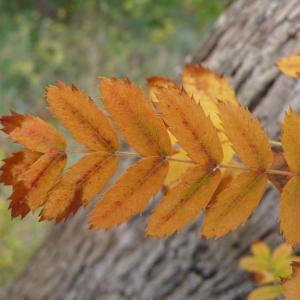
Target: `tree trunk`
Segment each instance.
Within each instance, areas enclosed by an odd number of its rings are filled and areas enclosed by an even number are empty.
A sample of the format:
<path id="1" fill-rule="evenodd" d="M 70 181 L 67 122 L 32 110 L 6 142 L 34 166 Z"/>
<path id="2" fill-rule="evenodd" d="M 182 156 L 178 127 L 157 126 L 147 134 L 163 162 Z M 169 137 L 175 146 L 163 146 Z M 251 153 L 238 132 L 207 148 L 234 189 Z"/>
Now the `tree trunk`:
<path id="1" fill-rule="evenodd" d="M 278 193 L 270 186 L 261 205 L 248 222 L 237 231 L 222 239 L 205 241 L 199 239 L 199 222 L 190 226 L 182 232 L 168 239 L 155 240 L 144 238 L 145 217 L 138 217 L 128 224 L 108 232 L 87 231 L 86 219 L 86 211 L 78 214 L 68 222 L 54 227 L 43 245 L 30 262 L 26 270 L 8 291 L 4 299 L 55 300 L 91 299 L 106 300 L 145 300 L 150 299 L 181 300 L 185 299 L 206 300 L 223 300 L 244 299 L 253 286 L 246 274 L 237 267 L 239 258 L 247 254 L 251 243 L 257 240 L 265 240 L 272 245 L 282 242 L 282 238 L 279 234 L 278 217 Z M 201 43 L 193 63 L 203 63 L 230 78 L 242 103 L 246 104 L 259 117 L 270 136 L 278 138 L 280 121 L 289 105 L 300 111 L 300 81 L 295 80 L 281 75 L 275 66 L 275 62 L 279 57 L 287 55 L 300 48 L 300 0 L 239 0 L 221 17 L 211 31 Z"/>

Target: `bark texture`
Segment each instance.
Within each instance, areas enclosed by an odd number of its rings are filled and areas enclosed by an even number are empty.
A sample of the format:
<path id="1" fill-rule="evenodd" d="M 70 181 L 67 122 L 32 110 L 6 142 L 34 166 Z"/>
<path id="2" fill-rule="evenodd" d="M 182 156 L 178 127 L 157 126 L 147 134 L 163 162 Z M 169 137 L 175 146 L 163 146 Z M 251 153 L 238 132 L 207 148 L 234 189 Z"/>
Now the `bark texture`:
<path id="1" fill-rule="evenodd" d="M 278 194 L 273 188 L 269 188 L 259 208 L 249 221 L 237 231 L 222 239 L 205 241 L 199 239 L 199 221 L 180 233 L 169 239 L 155 240 L 144 238 L 145 219 L 138 217 L 128 224 L 110 232 L 87 231 L 86 212 L 81 212 L 67 223 L 55 226 L 38 252 L 32 259 L 25 271 L 8 291 L 4 299 L 17 300 L 27 299 L 32 300 L 48 299 L 79 300 L 145 300 L 149 299 L 162 300 L 231 300 L 244 299 L 253 286 L 246 274 L 238 268 L 238 259 L 248 253 L 250 244 L 256 240 L 265 240 L 273 246 L 282 241 L 277 221 L 278 217 Z M 274 138 L 278 136 L 282 118 L 289 105 L 300 111 L 300 82 L 281 75 L 273 64 L 278 58 L 300 49 L 300 0 L 238 0 L 217 22 L 209 34 L 203 39 L 192 62 L 203 62 L 208 66 L 230 78 L 242 102 L 250 107 L 261 120 L 268 133 Z"/>

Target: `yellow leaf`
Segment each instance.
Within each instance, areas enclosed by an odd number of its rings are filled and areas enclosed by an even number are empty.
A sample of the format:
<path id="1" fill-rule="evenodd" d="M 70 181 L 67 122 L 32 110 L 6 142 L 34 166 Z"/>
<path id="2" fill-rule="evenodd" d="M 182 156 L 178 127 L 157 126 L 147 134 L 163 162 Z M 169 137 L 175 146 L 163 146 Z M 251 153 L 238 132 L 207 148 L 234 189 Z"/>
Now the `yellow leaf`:
<path id="1" fill-rule="evenodd" d="M 283 243 L 284 244 L 280 244 L 274 251 L 272 255 L 272 260 L 275 261 L 283 259 L 290 259 L 292 254 L 292 248 L 289 244 Z"/>
<path id="2" fill-rule="evenodd" d="M 281 195 L 280 206 L 280 228 L 284 235 L 286 240 L 289 244 L 294 245 L 300 244 L 300 207 L 299 203 L 300 199 L 300 176 L 293 176 L 288 182 L 285 186 Z"/>
<path id="3" fill-rule="evenodd" d="M 300 263 L 295 262 L 294 264 L 293 262 L 293 273 L 292 278 L 288 280 L 283 283 L 283 287 L 285 292 L 284 294 L 285 296 L 285 300 L 299 300 L 300 298 Z"/>
<path id="4" fill-rule="evenodd" d="M 3 126 L 2 131 L 9 135 L 12 140 L 22 145 L 31 150 L 40 152 L 45 153 L 49 151 L 50 149 L 55 148 L 62 150 L 64 150 L 66 146 L 66 143 L 64 138 L 53 126 L 39 118 L 34 116 L 28 115 L 24 115 L 18 114 L 13 112 L 11 115 L 1 117 L 0 121 Z"/>
<path id="5" fill-rule="evenodd" d="M 148 92 L 150 97 L 153 102 L 158 102 L 157 96 L 157 92 L 158 92 L 160 88 L 176 88 L 177 84 L 173 81 L 167 78 L 159 76 L 154 76 L 147 79 L 147 84 Z M 169 169 L 168 174 L 165 181 L 165 185 L 169 187 L 175 184 L 179 178 L 183 175 L 186 170 L 191 166 L 185 163 L 173 161 L 169 161 Z M 184 160 L 188 160 L 189 158 L 184 150 L 180 148 L 181 149 L 176 149 L 176 154 L 173 154 L 173 158 Z M 177 147 L 178 140 L 170 133 L 169 133 L 172 145 Z"/>
<path id="6" fill-rule="evenodd" d="M 267 261 L 260 259 L 256 259 L 258 258 L 251 256 L 247 256 L 249 257 L 245 257 L 240 260 L 240 267 L 246 271 L 254 273 L 261 273 L 265 272 L 268 267 L 269 267 L 269 263 Z"/>
<path id="7" fill-rule="evenodd" d="M 261 169 L 267 169 L 272 165 L 273 157 L 266 133 L 262 130 L 258 121 L 250 112 L 241 106 L 235 106 L 223 103 L 219 103 L 220 116 L 227 136 L 233 145 L 234 150 L 246 166 Z"/>
<path id="8" fill-rule="evenodd" d="M 185 171 L 193 166 L 193 165 L 186 163 L 174 161 L 170 161 L 169 164 L 169 169 L 168 174 L 165 181 L 165 185 L 169 186 L 170 187 L 174 186 L 185 172 Z M 190 159 L 187 154 L 183 150 L 179 150 L 179 152 L 173 155 L 172 158 L 182 160 L 190 160 Z"/>
<path id="9" fill-rule="evenodd" d="M 49 105 L 50 110 L 54 116 L 60 120 L 63 124 L 72 134 L 77 141 L 92 150 L 99 151 L 113 151 L 119 149 L 119 143 L 116 134 L 105 116 L 92 100 L 82 91 L 73 85 L 69 86 L 61 82 L 60 82 L 55 86 L 49 86 L 46 90 L 46 99 Z"/>
<path id="10" fill-rule="evenodd" d="M 221 177 L 220 171 L 210 171 L 200 166 L 196 166 L 188 170 L 177 185 L 168 191 L 162 201 L 158 204 L 149 218 L 146 233 L 147 235 L 159 237 L 168 236 L 185 227 L 189 222 L 194 220 L 199 214 L 208 204 L 220 181 Z"/>
<path id="11" fill-rule="evenodd" d="M 202 165 L 211 166 L 221 162 L 223 158 L 223 154 L 221 144 L 216 131 L 210 119 L 205 114 L 201 106 L 195 103 L 184 91 L 177 88 L 162 88 L 157 91 L 158 105 L 165 121 L 168 125 L 169 129 L 189 156 L 195 161 Z"/>
<path id="12" fill-rule="evenodd" d="M 14 217 L 19 215 L 24 216 L 23 213 L 26 205 L 33 211 L 44 203 L 48 192 L 52 187 L 63 170 L 66 163 L 66 155 L 55 149 L 53 149 L 43 155 L 30 166 L 27 171 L 20 176 L 19 181 L 15 186 L 11 198 L 11 203 L 10 207 L 12 210 L 12 216 Z"/>
<path id="13" fill-rule="evenodd" d="M 150 102 L 146 99 L 143 91 L 128 80 L 120 80 L 113 78 L 101 78 L 100 88 L 104 103 L 107 110 L 123 135 L 129 144 L 133 147 L 140 153 L 145 156 L 154 156 L 169 155 L 172 153 L 171 144 L 166 128 L 162 121 L 151 106 Z"/>
<path id="14" fill-rule="evenodd" d="M 257 282 L 264 283 L 274 282 L 278 278 L 269 270 L 273 270 L 273 267 L 271 263 L 271 253 L 270 249 L 266 243 L 260 241 L 256 241 L 258 242 L 253 243 L 251 247 L 252 256 L 245 257 L 240 260 L 240 267 L 245 270 L 249 272 L 255 273 L 255 279 Z"/>
<path id="15" fill-rule="evenodd" d="M 219 194 L 225 190 L 230 184 L 234 179 L 234 178 L 240 174 L 240 170 L 239 169 L 235 169 L 231 168 L 233 169 L 224 169 L 220 170 L 222 175 L 221 180 L 216 190 L 213 195 L 209 204 L 212 205 L 217 198 Z"/>
<path id="16" fill-rule="evenodd" d="M 300 56 L 298 55 L 293 55 L 288 57 L 279 59 L 276 64 L 279 69 L 280 70 L 286 75 L 292 77 L 299 78 L 300 76 Z"/>
<path id="17" fill-rule="evenodd" d="M 219 194 L 216 200 L 207 209 L 202 230 L 202 234 L 205 238 L 220 237 L 234 230 L 241 224 L 245 222 L 258 205 L 265 191 L 267 183 L 267 179 L 265 175 L 261 175 L 250 172 L 248 173 L 244 173 L 240 175 L 234 180 L 231 183 L 223 192 Z"/>
<path id="18" fill-rule="evenodd" d="M 293 172 L 298 173 L 300 172 L 300 118 L 295 112 L 290 109 L 286 114 L 282 127 L 282 146 L 284 151 L 284 155 L 289 167 Z"/>
<path id="19" fill-rule="evenodd" d="M 259 241 L 255 242 L 254 242 L 251 247 L 251 251 L 255 257 L 259 258 L 260 259 L 266 260 L 270 260 L 271 256 L 271 252 L 269 247 L 266 243 Z"/>
<path id="20" fill-rule="evenodd" d="M 111 156 L 108 154 L 103 154 L 95 152 L 82 158 L 77 162 L 63 175 L 58 183 L 51 189 L 49 193 L 41 214 L 41 220 L 45 219 L 50 220 L 54 219 L 58 221 L 68 217 L 69 214 L 74 213 L 83 205 L 86 206 L 93 197 L 100 193 L 117 169 L 120 160 L 115 156 Z"/>
<path id="21" fill-rule="evenodd" d="M 269 285 L 271 286 L 266 286 L 258 288 L 253 291 L 248 295 L 247 300 L 274 300 L 278 298 L 279 296 L 283 295 L 283 288 L 279 285 L 272 285 L 274 286 Z"/>
<path id="22" fill-rule="evenodd" d="M 238 105 L 238 101 L 234 91 L 227 80 L 223 77 L 200 65 L 187 65 L 184 69 L 182 75 L 182 80 L 184 88 L 191 97 L 198 103 L 200 103 L 206 114 L 209 115 L 214 125 L 217 129 L 219 137 L 221 141 L 224 155 L 223 160 L 224 164 L 230 162 L 234 153 L 227 136 L 226 136 L 218 114 L 219 110 L 218 111 L 217 101 Z"/>
<path id="23" fill-rule="evenodd" d="M 3 172 L 0 176 L 0 182 L 4 183 L 6 185 L 14 185 L 18 182 L 18 178 L 38 159 L 39 159 L 42 154 L 43 153 L 36 152 L 29 150 L 25 150 L 18 152 L 14 153 L 9 157 L 3 160 L 4 164 L 0 169 Z"/>
<path id="24" fill-rule="evenodd" d="M 274 250 L 274 251 L 272 255 L 271 263 L 276 275 L 278 279 L 281 278 L 285 278 L 291 275 L 292 271 L 291 265 L 292 259 L 292 247 L 289 245 L 284 243 L 280 245 Z"/>
<path id="25" fill-rule="evenodd" d="M 104 196 L 102 200 L 98 203 L 92 212 L 89 222 L 92 228 L 99 229 L 108 229 L 125 222 L 135 215 L 135 214 L 142 213 L 147 206 L 150 198 L 154 196 L 160 189 L 167 174 L 168 168 L 168 161 L 163 160 L 159 157 L 149 157 L 139 161 L 129 168 L 110 189 Z"/>
<path id="26" fill-rule="evenodd" d="M 201 95 L 201 91 L 205 92 L 208 96 L 215 100 L 219 100 L 223 102 L 233 104 L 238 102 L 233 89 L 227 80 L 223 77 L 204 67 L 200 65 L 194 65 L 190 64 L 185 66 L 182 75 L 182 79 L 183 85 L 186 91 L 196 99 L 201 98 L 196 94 L 200 93 Z"/>

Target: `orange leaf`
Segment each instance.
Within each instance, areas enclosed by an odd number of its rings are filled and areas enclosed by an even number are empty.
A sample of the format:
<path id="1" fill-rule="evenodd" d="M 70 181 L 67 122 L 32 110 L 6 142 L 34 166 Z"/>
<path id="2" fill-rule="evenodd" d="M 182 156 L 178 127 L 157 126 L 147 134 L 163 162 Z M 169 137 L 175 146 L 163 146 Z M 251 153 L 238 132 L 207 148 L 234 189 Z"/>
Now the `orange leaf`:
<path id="1" fill-rule="evenodd" d="M 283 122 L 282 129 L 282 146 L 284 150 L 284 155 L 288 164 L 290 169 L 294 172 L 299 173 L 300 171 L 300 118 L 295 112 L 290 109 L 286 114 Z"/>
<path id="2" fill-rule="evenodd" d="M 101 229 L 108 229 L 125 222 L 137 213 L 142 213 L 147 206 L 149 199 L 159 191 L 167 174 L 168 168 L 168 162 L 158 157 L 150 157 L 139 161 L 128 169 L 110 189 L 104 196 L 104 197 L 96 206 L 91 215 L 90 222 L 92 228 Z"/>
<path id="3" fill-rule="evenodd" d="M 148 156 L 167 155 L 171 154 L 171 143 L 166 129 L 162 121 L 151 106 L 149 101 L 145 97 L 143 91 L 128 80 L 120 80 L 113 78 L 101 78 L 100 87 L 101 92 L 105 106 L 109 113 L 128 143 L 144 156 Z"/>
<path id="4" fill-rule="evenodd" d="M 106 117 L 96 105 L 92 99 L 88 97 L 85 93 L 73 85 L 69 86 L 61 82 L 60 82 L 55 86 L 49 86 L 46 90 L 46 99 L 49 105 L 50 110 L 56 118 L 58 118 L 63 124 L 72 134 L 75 139 L 80 143 L 84 145 L 91 150 L 100 151 L 113 151 L 119 149 L 119 143 L 115 132 Z"/>
<path id="5" fill-rule="evenodd" d="M 209 117 L 206 116 L 201 106 L 197 104 L 182 90 L 175 88 L 162 88 L 157 91 L 158 105 L 163 115 L 164 120 L 168 125 L 171 132 L 177 139 L 179 143 L 193 160 L 204 165 L 211 166 L 221 162 L 223 157 L 222 147 L 216 131 Z"/>
<path id="6" fill-rule="evenodd" d="M 300 198 L 300 176 L 293 176 L 288 182 L 285 186 L 281 195 L 280 206 L 280 226 L 283 233 L 287 242 L 293 245 L 300 244 L 300 208 L 299 204 Z"/>
<path id="7" fill-rule="evenodd" d="M 190 221 L 195 219 L 203 209 L 207 206 L 221 179 L 221 174 L 219 170 L 215 171 L 210 171 L 200 166 L 196 166 L 188 170 L 177 185 L 169 190 L 161 202 L 157 205 L 148 221 L 147 235 L 159 237 L 168 236 L 185 227 Z"/>
<path id="8" fill-rule="evenodd" d="M 9 135 L 12 140 L 22 145 L 31 150 L 40 152 L 45 153 L 53 148 L 64 150 L 66 146 L 66 143 L 64 138 L 53 126 L 39 118 L 34 116 L 28 115 L 24 115 L 18 114 L 13 112 L 11 115 L 1 117 L 0 121 L 3 126 L 2 131 Z"/>
<path id="9" fill-rule="evenodd" d="M 109 154 L 93 153 L 82 158 L 77 162 L 63 175 L 58 183 L 51 189 L 49 193 L 41 214 L 41 220 L 47 219 L 48 220 L 56 219 L 58 222 L 62 219 L 67 218 L 69 214 L 74 213 L 83 205 L 86 206 L 94 196 L 100 193 L 117 169 L 120 160 L 115 156 L 110 156 Z"/>
<path id="10" fill-rule="evenodd" d="M 291 77 L 300 78 L 300 55 L 293 55 L 288 57 L 279 59 L 276 64 L 279 69 L 286 75 Z"/>
<path id="11" fill-rule="evenodd" d="M 291 279 L 287 280 L 283 283 L 283 287 L 285 291 L 285 300 L 299 300 L 300 298 L 300 263 L 296 262 L 294 262 L 293 265 L 293 274 Z"/>
<path id="12" fill-rule="evenodd" d="M 14 153 L 9 157 L 3 160 L 4 164 L 0 169 L 2 173 L 0 177 L 0 182 L 4 183 L 6 185 L 15 185 L 18 181 L 18 179 L 21 175 L 23 173 L 43 154 L 29 150 L 25 150 L 18 152 Z"/>
<path id="13" fill-rule="evenodd" d="M 12 210 L 12 216 L 15 217 L 23 214 L 19 212 L 22 207 L 26 205 L 33 211 L 44 203 L 48 192 L 52 187 L 64 168 L 66 163 L 66 155 L 63 153 L 55 149 L 53 149 L 43 155 L 30 166 L 27 171 L 22 174 L 19 179 L 20 181 L 15 185 L 11 199 L 12 201 L 10 206 Z"/>
<path id="14" fill-rule="evenodd" d="M 234 104 L 234 103 L 238 102 L 233 89 L 229 83 L 225 78 L 200 65 L 190 64 L 185 66 L 182 75 L 182 79 L 183 85 L 188 94 L 198 99 L 198 92 L 202 97 L 201 91 L 205 92 L 206 94 L 214 100 L 219 100 L 223 102 Z"/>
<path id="15" fill-rule="evenodd" d="M 250 112 L 241 106 L 235 106 L 223 103 L 219 103 L 220 117 L 222 121 L 226 134 L 233 145 L 234 150 L 246 166 L 261 169 L 267 169 L 272 165 L 273 157 L 266 133 L 262 130 L 258 121 Z"/>
<path id="16" fill-rule="evenodd" d="M 205 238 L 220 237 L 225 235 L 231 231 L 235 230 L 239 225 L 245 222 L 258 205 L 265 191 L 267 183 L 267 177 L 265 176 L 250 172 L 241 174 L 234 180 L 231 183 L 224 191 L 220 193 L 215 201 L 208 207 L 202 228 L 202 233 Z"/>

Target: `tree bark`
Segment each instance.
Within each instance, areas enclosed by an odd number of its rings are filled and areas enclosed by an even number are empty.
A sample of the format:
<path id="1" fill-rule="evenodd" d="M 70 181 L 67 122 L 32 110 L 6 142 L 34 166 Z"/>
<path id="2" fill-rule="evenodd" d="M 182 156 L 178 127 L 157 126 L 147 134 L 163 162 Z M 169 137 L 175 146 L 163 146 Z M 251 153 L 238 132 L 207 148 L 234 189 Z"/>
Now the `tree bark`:
<path id="1" fill-rule="evenodd" d="M 128 224 L 108 232 L 88 231 L 86 223 L 86 211 L 82 211 L 66 223 L 54 226 L 45 242 L 30 262 L 27 268 L 9 290 L 3 299 L 18 300 L 22 299 L 37 300 L 53 299 L 70 300 L 78 299 L 95 300 L 145 300 L 149 299 L 162 300 L 231 300 L 244 299 L 254 285 L 238 266 L 239 257 L 248 254 L 250 244 L 257 240 L 265 240 L 273 246 L 282 241 L 277 221 L 278 217 L 278 193 L 270 187 L 258 209 L 248 222 L 237 231 L 219 240 L 199 240 L 199 221 L 171 238 L 158 240 L 144 238 L 145 217 L 138 217 Z M 274 64 L 277 59 L 300 49 L 300 0 L 238 0 L 217 22 L 209 34 L 203 39 L 193 60 L 194 63 L 203 63 L 216 71 L 229 77 L 242 103 L 248 106 L 259 118 L 271 137 L 278 138 L 282 118 L 289 105 L 300 111 L 300 82 L 280 74 Z"/>

